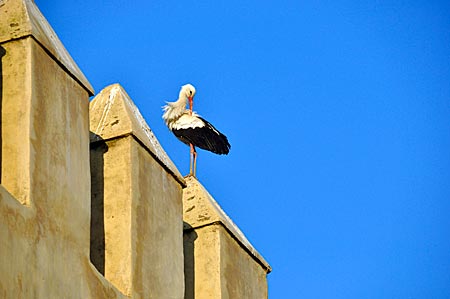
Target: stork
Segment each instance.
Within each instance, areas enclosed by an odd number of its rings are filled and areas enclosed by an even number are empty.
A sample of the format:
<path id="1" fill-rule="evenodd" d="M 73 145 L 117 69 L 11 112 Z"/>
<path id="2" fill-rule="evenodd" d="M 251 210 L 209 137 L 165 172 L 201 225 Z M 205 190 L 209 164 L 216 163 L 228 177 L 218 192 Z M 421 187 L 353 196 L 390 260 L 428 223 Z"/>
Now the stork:
<path id="1" fill-rule="evenodd" d="M 162 117 L 168 127 L 180 141 L 190 146 L 190 175 L 196 176 L 196 164 L 197 156 L 196 147 L 221 155 L 229 153 L 230 145 L 226 136 L 221 133 L 211 124 L 196 113 L 192 111 L 193 107 L 193 101 L 196 91 L 194 87 L 190 84 L 186 84 L 180 89 L 178 100 L 174 102 L 168 102 L 163 108 L 164 113 Z M 189 110 L 185 107 L 189 101 Z"/>

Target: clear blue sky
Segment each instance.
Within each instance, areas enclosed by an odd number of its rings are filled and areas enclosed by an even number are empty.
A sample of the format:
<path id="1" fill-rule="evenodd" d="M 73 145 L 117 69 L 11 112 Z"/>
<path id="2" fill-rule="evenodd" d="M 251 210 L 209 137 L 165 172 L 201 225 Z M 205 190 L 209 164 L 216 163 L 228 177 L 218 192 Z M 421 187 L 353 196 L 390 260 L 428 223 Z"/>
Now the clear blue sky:
<path id="1" fill-rule="evenodd" d="M 188 172 L 189 150 L 168 131 L 161 118 L 161 107 L 165 101 L 175 100 L 181 85 L 189 82 L 196 86 L 195 109 L 229 137 L 232 146 L 230 156 L 217 156 L 203 151 L 199 152 L 198 177 L 271 265 L 274 271 L 268 276 L 270 298 L 450 298 L 450 3 L 446 1 L 282 1 L 91 1 L 35 1 L 97 92 L 111 83 L 119 82 L 135 102 L 159 140 L 184 175 Z"/>

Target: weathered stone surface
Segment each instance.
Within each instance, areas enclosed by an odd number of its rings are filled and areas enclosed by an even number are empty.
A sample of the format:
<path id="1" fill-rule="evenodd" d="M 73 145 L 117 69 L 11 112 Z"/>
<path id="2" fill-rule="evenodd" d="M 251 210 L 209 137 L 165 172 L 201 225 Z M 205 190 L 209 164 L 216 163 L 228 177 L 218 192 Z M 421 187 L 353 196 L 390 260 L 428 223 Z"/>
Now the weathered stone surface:
<path id="1" fill-rule="evenodd" d="M 209 225 L 200 229 L 190 230 L 185 230 L 184 235 L 185 280 L 185 299 L 193 299 L 200 298 L 209 299 L 222 298 L 220 252 L 220 237 L 219 233 L 220 227 L 217 225 Z"/>
<path id="2" fill-rule="evenodd" d="M 270 268 L 210 196 L 195 179 L 189 178 L 191 186 L 185 195 L 195 190 L 194 198 L 186 199 L 185 217 L 194 227 L 185 226 L 183 243 L 183 217 L 182 197 L 185 181 L 159 144 L 137 109 L 121 87 L 116 84 L 107 88 L 88 107 L 92 89 L 31 0 L 0 0 L 0 256 L 0 298 L 66 298 L 70 299 L 89 298 L 184 298 L 184 284 L 186 280 L 186 298 L 262 298 L 267 295 L 265 276 Z"/>
<path id="3" fill-rule="evenodd" d="M 9 36 L 4 34 L 15 28 L 34 28 L 29 19 L 22 16 L 30 16 L 29 8 L 37 10 L 31 1 L 26 2 L 10 0 L 0 2 L 0 28 L 2 38 L 0 46 L 0 74 L 1 132 L 0 241 L 0 298 L 126 298 L 119 291 L 93 268 L 89 261 L 90 226 L 89 127 L 88 112 L 89 92 L 67 69 L 60 61 L 55 60 L 50 49 L 42 47 L 46 45 L 33 35 L 18 34 Z M 41 35 L 49 33 L 44 30 Z"/>
<path id="4" fill-rule="evenodd" d="M 186 298 L 267 298 L 267 289 L 266 274 L 271 271 L 271 267 L 254 248 L 239 229 L 224 212 L 213 198 L 199 182 L 193 176 L 185 178 L 187 185 L 183 195 L 184 243 L 186 289 Z"/>
<path id="5" fill-rule="evenodd" d="M 32 38 L 26 38 L 3 44 L 6 53 L 2 60 L 2 68 L 4 83 L 2 97 L 2 174 L 1 183 L 13 196 L 23 204 L 37 209 L 43 228 L 65 233 L 71 236 L 74 242 L 84 245 L 89 244 L 89 221 L 90 199 L 89 163 L 88 94 L 82 87 L 62 70 Z M 69 218 L 68 211 L 74 211 Z"/>
<path id="6" fill-rule="evenodd" d="M 220 238 L 220 262 L 221 292 L 222 298 L 249 298 L 260 299 L 268 297 L 268 293 L 266 276 L 270 268 L 263 268 L 260 263 L 255 262 L 254 256 L 243 250 L 242 245 L 225 229 L 220 225 L 218 230 Z"/>
<path id="7" fill-rule="evenodd" d="M 23 204 L 30 205 L 30 152 L 31 148 L 30 141 L 30 137 L 32 94 L 33 91 L 31 83 L 32 70 L 31 69 L 31 49 L 37 49 L 32 40 L 28 38 L 7 43 L 0 45 L 0 61 L 0 69 L 2 77 L 1 112 L 1 168 L 1 184 L 18 200 Z"/>
<path id="8" fill-rule="evenodd" d="M 182 211 L 182 190 L 184 180 L 172 164 L 172 171 L 168 172 L 167 164 L 170 160 L 160 146 L 137 109 L 121 87 L 117 84 L 107 87 L 90 104 L 91 122 L 91 149 L 93 212 L 93 219 L 100 227 L 92 226 L 92 232 L 101 239 L 94 240 L 92 260 L 100 270 L 104 267 L 104 276 L 127 295 L 138 298 L 183 298 L 184 286 L 183 268 Z M 103 210 L 94 216 L 95 207 L 99 207 Z M 104 245 L 104 259 L 102 262 L 102 241 Z M 99 232 L 104 231 L 104 242 Z M 97 222 L 94 217 L 101 217 Z"/>
<path id="9" fill-rule="evenodd" d="M 62 68 L 66 70 L 75 80 L 79 82 L 90 95 L 94 94 L 93 89 L 89 82 L 73 60 L 61 42 L 52 28 L 32 0 L 0 0 L 0 44 L 4 42 L 27 37 L 32 37 L 50 53 L 52 58 L 56 60 L 60 63 Z"/>
<path id="10" fill-rule="evenodd" d="M 24 207 L 1 186 L 0 187 L 0 253 L 0 298 L 4 299 L 51 298 L 71 298 L 76 299 L 83 298 L 126 299 L 127 297 L 122 294 L 93 268 L 83 248 L 71 239 L 69 235 L 63 233 L 64 227 L 60 228 L 60 233 L 43 227 L 41 220 L 46 217 L 39 209 Z"/>
<path id="11" fill-rule="evenodd" d="M 131 134 L 144 144 L 151 154 L 155 156 L 160 163 L 182 184 L 185 185 L 183 177 L 161 146 L 139 111 L 123 88 L 118 84 L 112 84 L 101 91 L 90 104 L 91 113 L 90 120 L 91 135 L 91 141 L 94 142 L 101 139 L 106 140 L 124 135 Z"/>

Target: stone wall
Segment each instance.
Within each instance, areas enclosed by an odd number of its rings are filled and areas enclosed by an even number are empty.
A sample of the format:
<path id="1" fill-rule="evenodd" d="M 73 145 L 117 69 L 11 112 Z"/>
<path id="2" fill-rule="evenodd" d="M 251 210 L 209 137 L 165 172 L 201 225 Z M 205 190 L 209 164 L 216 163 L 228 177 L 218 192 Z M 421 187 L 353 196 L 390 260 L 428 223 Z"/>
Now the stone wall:
<path id="1" fill-rule="evenodd" d="M 226 214 L 203 186 L 193 177 L 186 177 L 187 186 L 184 190 L 183 199 L 185 274 L 186 283 L 185 294 L 185 299 L 200 298 L 221 298 L 225 299 L 240 298 L 267 298 L 268 294 L 266 276 L 271 271 L 271 267 L 255 249 L 240 230 Z"/>
<path id="2" fill-rule="evenodd" d="M 93 88 L 67 52 L 32 0 L 0 0 L 0 241 L 0 298 L 267 298 L 266 275 L 271 268 L 195 178 L 184 178 L 167 155 L 123 88 L 117 84 L 106 87 L 89 104 L 89 97 L 94 95 Z"/>
<path id="3" fill-rule="evenodd" d="M 89 102 L 89 96 L 93 94 L 92 88 L 71 59 L 51 28 L 31 1 L 0 1 L 1 97 L 1 166 L 0 213 L 0 298 L 126 298 L 93 267 L 89 260 L 90 228 Z"/>
<path id="4" fill-rule="evenodd" d="M 184 180 L 159 144 L 132 101 L 120 85 L 115 84 L 106 88 L 92 100 L 90 105 L 91 123 L 91 166 L 92 188 L 92 213 L 96 214 L 92 219 L 97 221 L 92 223 L 91 230 L 93 236 L 91 246 L 91 256 L 94 263 L 108 279 L 126 295 L 139 298 L 183 298 L 184 291 L 182 221 L 182 189 L 185 185 Z"/>

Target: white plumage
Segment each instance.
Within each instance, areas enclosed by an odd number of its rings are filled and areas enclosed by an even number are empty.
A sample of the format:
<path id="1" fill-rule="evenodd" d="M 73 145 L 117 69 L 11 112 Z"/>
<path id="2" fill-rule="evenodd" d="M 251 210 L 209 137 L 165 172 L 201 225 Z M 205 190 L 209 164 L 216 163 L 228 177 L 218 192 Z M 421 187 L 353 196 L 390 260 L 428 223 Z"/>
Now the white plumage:
<path id="1" fill-rule="evenodd" d="M 182 114 L 175 122 L 171 122 L 169 125 L 169 129 L 174 130 L 187 129 L 191 128 L 191 129 L 204 127 L 205 123 L 199 118 L 199 115 L 194 112 L 193 111 L 191 116 L 187 113 Z"/>

